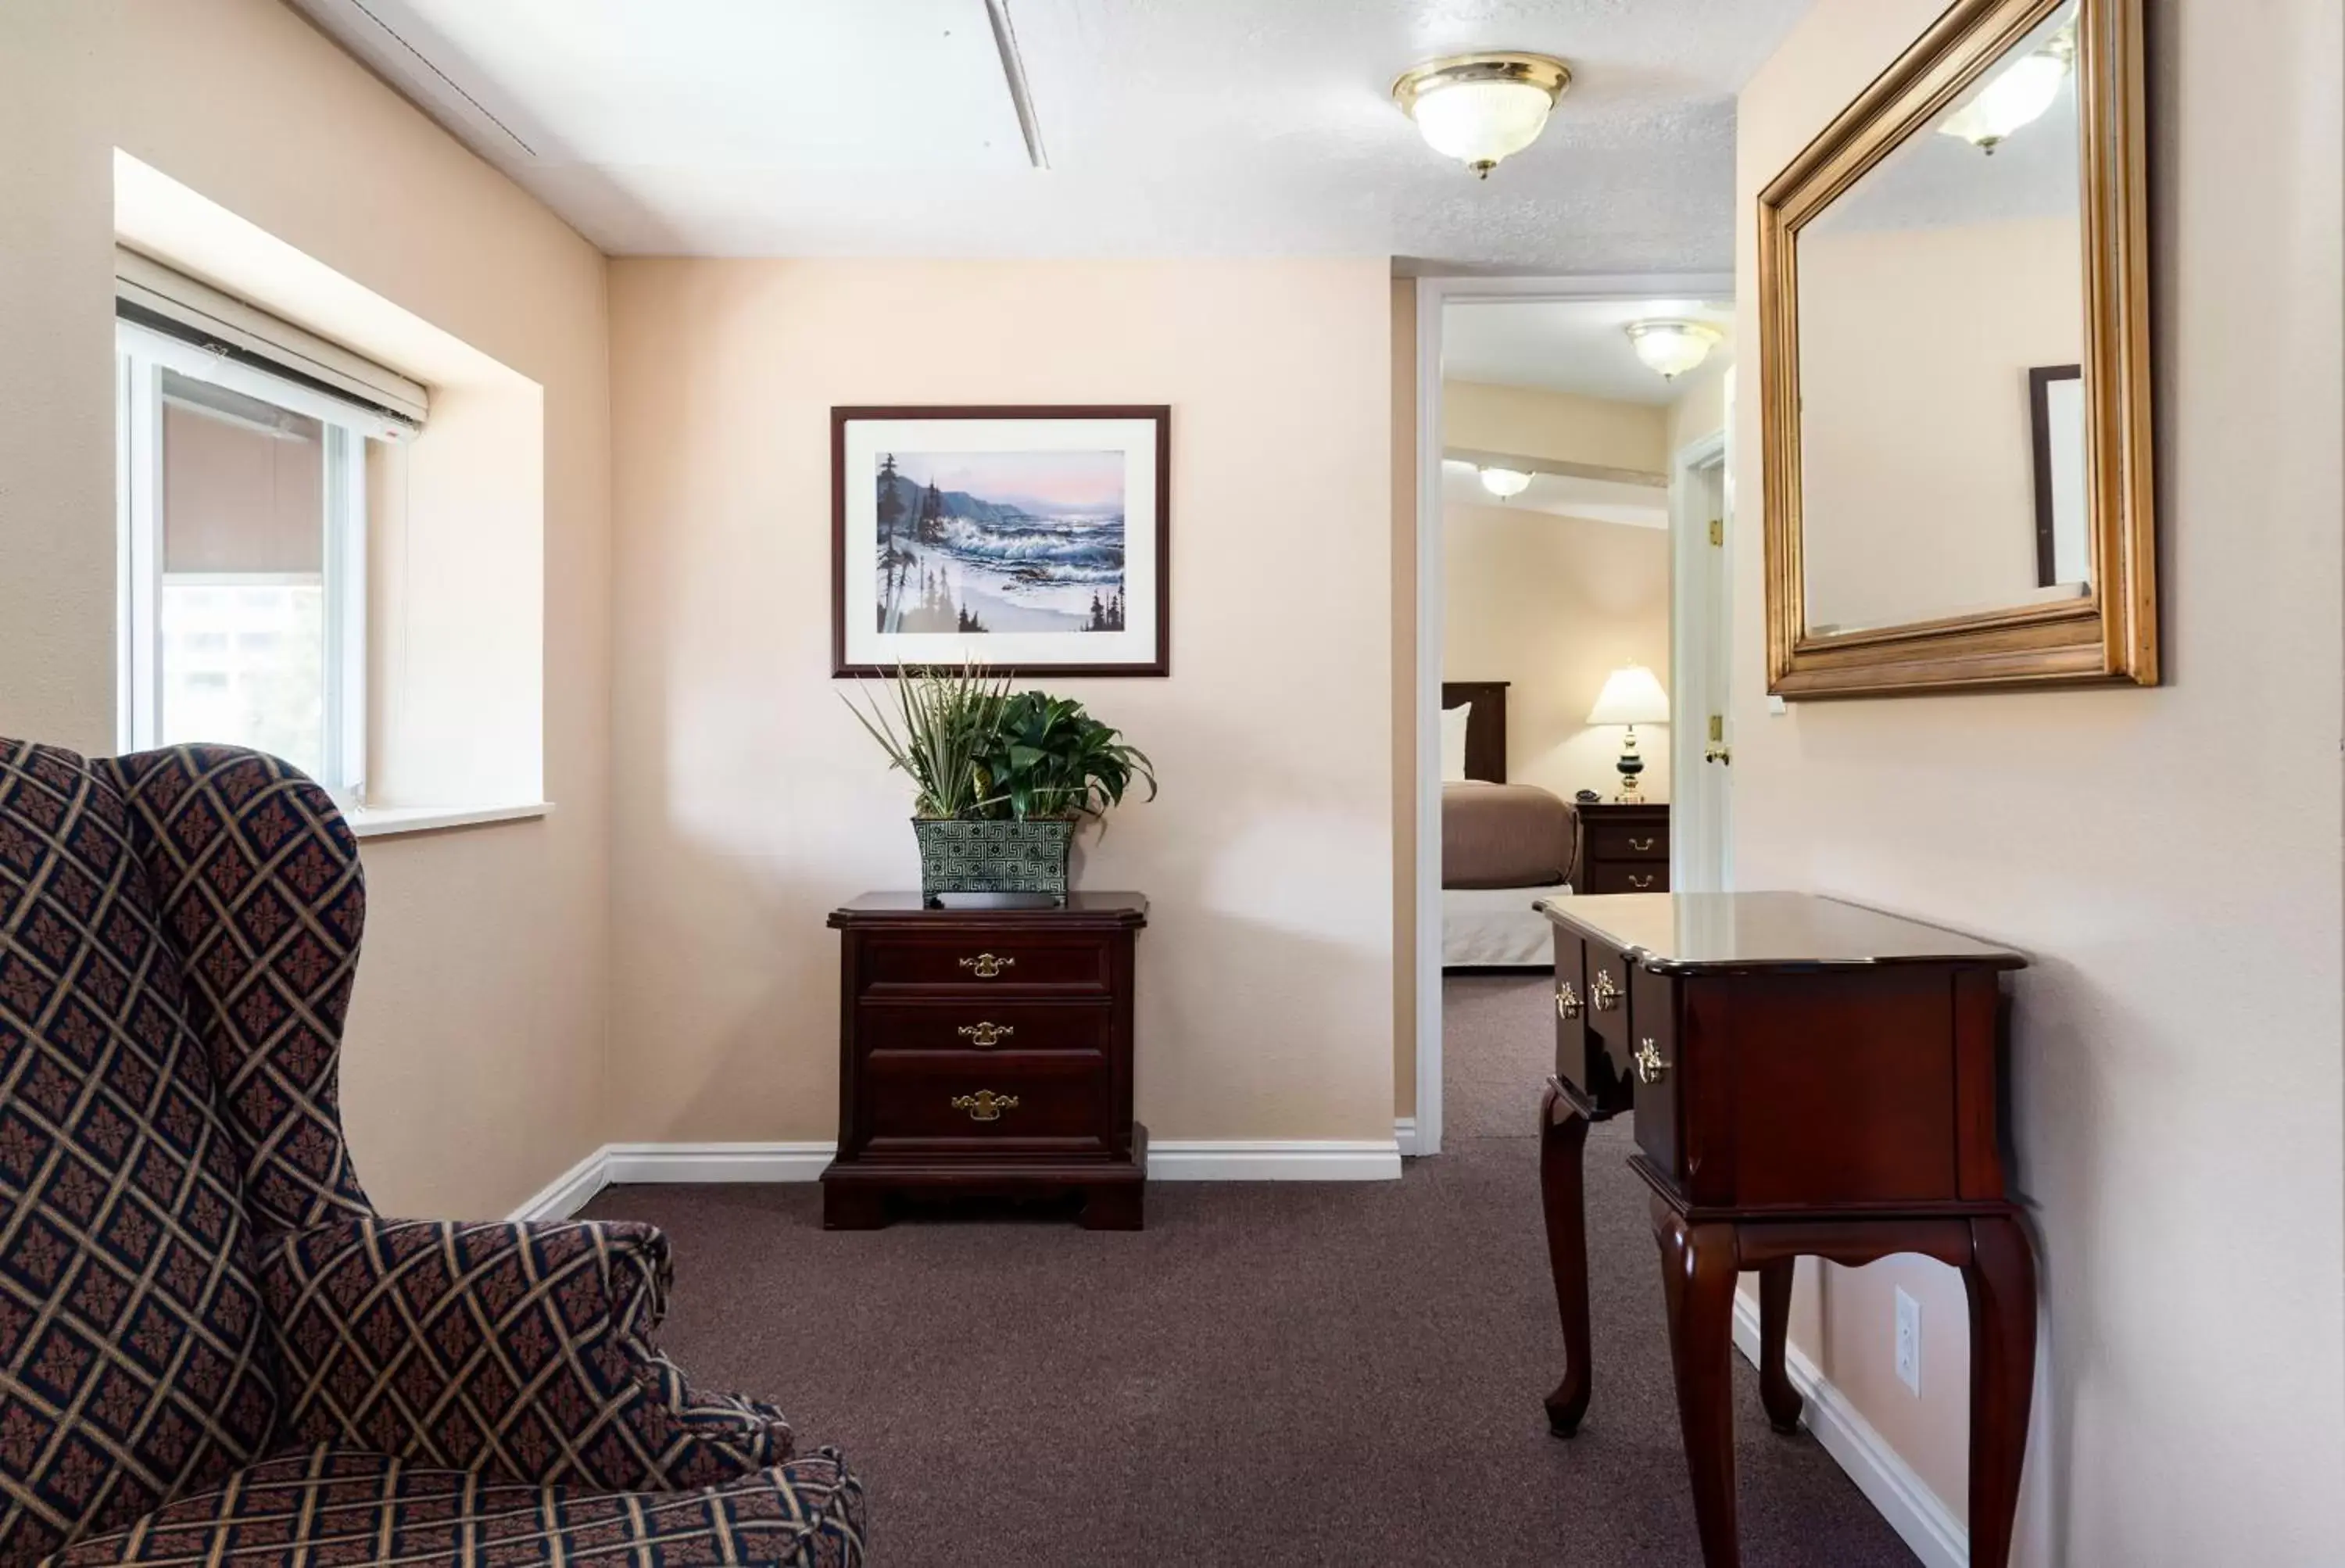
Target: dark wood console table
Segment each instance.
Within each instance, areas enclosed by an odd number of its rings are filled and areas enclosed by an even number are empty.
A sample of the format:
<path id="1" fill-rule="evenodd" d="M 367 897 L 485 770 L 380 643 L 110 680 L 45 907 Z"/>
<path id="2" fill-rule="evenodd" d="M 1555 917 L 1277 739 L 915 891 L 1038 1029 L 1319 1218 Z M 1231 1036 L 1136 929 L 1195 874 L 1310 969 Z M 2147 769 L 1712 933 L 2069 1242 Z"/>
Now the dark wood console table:
<path id="1" fill-rule="evenodd" d="M 1542 1104 L 1542 1197 L 1567 1357 L 1564 1379 L 1546 1402 L 1554 1431 L 1571 1436 L 1590 1402 L 1589 1335 L 1582 1161 L 1589 1123 L 1636 1109 L 1634 1168 L 1650 1186 L 1683 1435 L 1704 1559 L 1713 1568 L 1739 1563 L 1730 1365 L 1735 1281 L 1745 1269 L 1761 1275 L 1761 1392 L 1772 1425 L 1792 1431 L 1802 1404 L 1784 1370 L 1784 1344 L 1795 1257 L 1811 1255 L 1853 1266 L 1912 1251 L 1962 1269 L 1973 1322 L 1969 1512 L 1973 1564 L 1998 1568 L 2007 1563 L 2031 1400 L 2037 1311 L 2034 1250 L 2007 1190 L 1999 1132 L 1998 972 L 2025 966 L 2024 956 L 1940 929 L 1810 894 L 1650 894 L 1563 897 L 1541 904 L 1556 930 L 1557 1067 Z"/>
<path id="2" fill-rule="evenodd" d="M 838 1156 L 821 1176 L 826 1228 L 870 1228 L 885 1224 L 891 1195 L 919 1192 L 994 1196 L 1080 1195 L 1087 1229 L 1141 1229 L 1148 1132 L 1133 1120 L 1135 940 L 1147 917 L 1147 901 L 1137 893 L 1074 891 L 1063 901 L 1004 896 L 983 907 L 932 907 L 917 893 L 868 893 L 833 911 L 827 923 L 841 932 L 840 1101 Z"/>

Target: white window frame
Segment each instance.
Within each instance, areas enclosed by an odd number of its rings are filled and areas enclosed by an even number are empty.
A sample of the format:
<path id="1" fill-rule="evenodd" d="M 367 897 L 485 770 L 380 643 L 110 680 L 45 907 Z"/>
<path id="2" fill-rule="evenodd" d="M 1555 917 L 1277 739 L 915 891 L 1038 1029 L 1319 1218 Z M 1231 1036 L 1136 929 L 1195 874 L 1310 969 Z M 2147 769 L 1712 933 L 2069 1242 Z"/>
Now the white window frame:
<path id="1" fill-rule="evenodd" d="M 398 439 L 412 431 L 381 413 L 130 321 L 117 319 L 118 739 L 124 750 L 147 749 L 160 744 L 163 441 L 163 377 L 167 369 L 317 419 L 325 427 L 322 577 L 324 585 L 323 774 L 316 781 L 346 808 L 363 806 L 366 777 L 366 443 L 369 439 Z"/>

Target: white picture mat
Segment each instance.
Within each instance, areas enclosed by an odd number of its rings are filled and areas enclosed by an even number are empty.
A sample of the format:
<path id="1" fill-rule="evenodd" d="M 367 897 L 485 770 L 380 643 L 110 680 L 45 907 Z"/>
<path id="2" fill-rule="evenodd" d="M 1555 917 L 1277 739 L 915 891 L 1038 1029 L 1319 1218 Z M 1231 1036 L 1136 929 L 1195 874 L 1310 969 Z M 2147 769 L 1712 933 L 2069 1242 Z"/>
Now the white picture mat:
<path id="1" fill-rule="evenodd" d="M 958 665 L 972 659 L 993 666 L 1108 663 L 1152 664 L 1159 657 L 1157 423 L 1154 419 L 901 419 L 850 420 L 843 432 L 845 512 L 843 579 L 846 663 L 864 666 Z M 919 454 L 1121 451 L 1124 464 L 1124 629 L 1120 632 L 1043 633 L 881 633 L 878 630 L 877 476 L 882 453 Z"/>
<path id="2" fill-rule="evenodd" d="M 2091 541 L 2088 524 L 2086 454 L 2085 449 L 2086 413 L 2081 377 L 2049 380 L 2045 386 L 2046 412 L 2053 539 L 2053 584 L 2089 584 L 2092 575 Z"/>

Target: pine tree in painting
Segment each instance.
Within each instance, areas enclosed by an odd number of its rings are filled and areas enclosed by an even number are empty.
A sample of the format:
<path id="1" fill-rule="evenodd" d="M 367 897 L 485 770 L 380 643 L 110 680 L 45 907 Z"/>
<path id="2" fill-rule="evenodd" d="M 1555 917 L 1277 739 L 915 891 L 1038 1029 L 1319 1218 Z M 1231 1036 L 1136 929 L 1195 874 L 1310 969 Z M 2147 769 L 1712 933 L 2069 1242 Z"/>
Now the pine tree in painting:
<path id="1" fill-rule="evenodd" d="M 897 465 L 892 453 L 883 455 L 879 470 L 877 518 L 879 535 L 883 542 L 892 543 L 898 524 L 904 516 L 904 504 L 897 490 Z"/>

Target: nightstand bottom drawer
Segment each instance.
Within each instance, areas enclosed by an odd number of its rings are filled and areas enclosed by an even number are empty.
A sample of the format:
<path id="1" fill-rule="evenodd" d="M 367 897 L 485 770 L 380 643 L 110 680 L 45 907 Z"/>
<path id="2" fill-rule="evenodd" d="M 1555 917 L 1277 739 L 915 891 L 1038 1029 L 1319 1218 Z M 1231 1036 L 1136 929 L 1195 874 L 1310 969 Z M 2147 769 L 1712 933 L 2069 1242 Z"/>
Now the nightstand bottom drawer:
<path id="1" fill-rule="evenodd" d="M 1580 891 L 1590 894 L 1601 894 L 1670 891 L 1669 865 L 1666 861 L 1611 861 L 1595 860 L 1585 868 Z"/>
<path id="2" fill-rule="evenodd" d="M 1104 1147 L 1117 1118 L 1107 1058 L 1097 1052 L 878 1051 L 867 1058 L 867 1079 L 871 1096 L 867 1146 L 946 1143 L 990 1145 L 1042 1142 L 1058 1148 Z"/>

